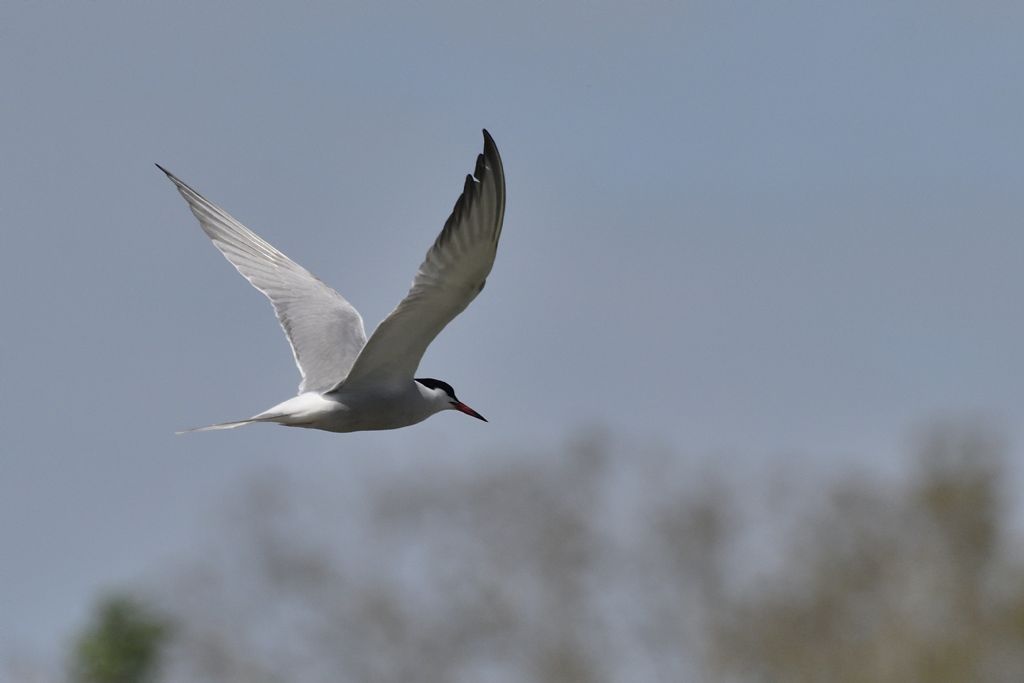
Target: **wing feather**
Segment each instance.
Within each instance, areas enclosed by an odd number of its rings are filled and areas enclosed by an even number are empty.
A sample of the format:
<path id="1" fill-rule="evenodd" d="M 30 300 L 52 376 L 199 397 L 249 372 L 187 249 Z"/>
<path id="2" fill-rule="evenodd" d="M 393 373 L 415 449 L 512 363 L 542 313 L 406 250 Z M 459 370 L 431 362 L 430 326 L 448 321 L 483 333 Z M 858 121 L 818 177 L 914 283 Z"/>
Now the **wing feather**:
<path id="1" fill-rule="evenodd" d="M 345 378 L 366 341 L 363 321 L 357 310 L 342 296 L 168 171 L 157 165 L 176 186 L 207 235 L 230 263 L 258 290 L 268 298 L 287 337 L 302 378 L 298 391 L 327 391 Z"/>
<path id="2" fill-rule="evenodd" d="M 427 347 L 446 325 L 467 307 L 482 289 L 493 265 L 502 228 L 505 205 L 505 181 L 502 162 L 494 141 L 485 129 L 483 154 L 478 155 L 473 176 L 466 177 L 463 190 L 443 228 L 420 267 L 407 295 L 374 332 L 356 360 L 344 384 L 348 387 L 362 384 L 395 382 L 412 379 Z"/>

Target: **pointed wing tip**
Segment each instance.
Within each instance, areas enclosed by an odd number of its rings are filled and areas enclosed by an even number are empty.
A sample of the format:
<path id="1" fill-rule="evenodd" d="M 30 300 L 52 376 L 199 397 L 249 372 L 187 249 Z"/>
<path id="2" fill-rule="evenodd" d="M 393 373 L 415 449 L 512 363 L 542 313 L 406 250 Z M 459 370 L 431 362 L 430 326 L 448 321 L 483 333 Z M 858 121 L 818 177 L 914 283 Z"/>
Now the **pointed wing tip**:
<path id="1" fill-rule="evenodd" d="M 165 174 L 168 179 L 175 185 L 178 190 L 190 205 L 193 203 L 193 196 L 208 202 L 203 196 L 171 172 L 158 163 L 153 164 Z"/>
<path id="2" fill-rule="evenodd" d="M 497 147 L 493 138 L 487 129 L 483 129 L 482 132 L 484 140 L 484 146 L 485 154 L 497 155 Z"/>
<path id="3" fill-rule="evenodd" d="M 484 141 L 484 148 L 482 156 L 488 160 L 498 171 L 503 178 L 503 164 L 496 144 L 493 138 L 487 129 L 482 130 Z"/>
<path id="4" fill-rule="evenodd" d="M 164 167 L 158 163 L 153 164 L 168 177 L 167 178 L 180 187 L 183 184 L 176 176 Z"/>

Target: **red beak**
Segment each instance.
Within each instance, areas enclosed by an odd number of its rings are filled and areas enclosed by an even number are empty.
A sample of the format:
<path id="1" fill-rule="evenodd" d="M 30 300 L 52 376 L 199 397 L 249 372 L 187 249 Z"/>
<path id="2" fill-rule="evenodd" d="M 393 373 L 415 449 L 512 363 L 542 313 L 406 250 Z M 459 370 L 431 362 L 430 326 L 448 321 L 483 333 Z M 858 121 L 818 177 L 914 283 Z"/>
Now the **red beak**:
<path id="1" fill-rule="evenodd" d="M 457 401 L 452 403 L 455 408 L 460 411 L 475 418 L 482 420 L 482 421 L 487 422 L 487 420 L 481 415 L 465 404 Z"/>

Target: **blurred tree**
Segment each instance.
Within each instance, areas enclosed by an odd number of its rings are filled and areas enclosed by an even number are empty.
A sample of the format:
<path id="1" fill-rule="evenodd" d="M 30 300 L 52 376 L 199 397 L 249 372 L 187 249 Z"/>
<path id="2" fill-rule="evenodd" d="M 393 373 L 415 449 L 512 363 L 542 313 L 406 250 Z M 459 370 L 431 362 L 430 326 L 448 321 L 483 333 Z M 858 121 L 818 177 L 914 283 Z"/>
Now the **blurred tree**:
<path id="1" fill-rule="evenodd" d="M 106 601 L 76 648 L 75 683 L 129 683 L 153 679 L 158 654 L 165 653 L 161 683 L 345 683 L 351 681 L 439 683 L 601 683 L 608 681 L 909 683 L 1024 682 L 1024 570 L 1009 531 L 1004 447 L 982 431 L 953 425 L 929 433 L 905 480 L 888 482 L 846 473 L 829 485 L 788 476 L 781 496 L 802 503 L 774 508 L 771 482 L 717 468 L 696 476 L 675 456 L 614 447 L 606 435 L 582 440 L 557 454 L 480 458 L 477 466 L 439 466 L 358 481 L 344 494 L 336 482 L 298 485 L 276 475 L 257 481 L 243 492 L 191 566 L 162 578 L 154 594 L 176 626 L 168 639 L 167 620 L 125 598 Z"/>
<path id="2" fill-rule="evenodd" d="M 876 683 L 918 681 L 933 683 L 976 681 L 1013 683 L 1024 680 L 1024 610 L 1024 571 L 1005 547 L 1002 447 L 977 429 L 946 427 L 929 434 L 910 480 L 904 487 L 886 487 L 855 479 L 835 487 L 825 511 L 799 528 L 785 563 L 774 579 L 760 584 L 746 594 L 726 598 L 717 610 L 713 656 L 721 675 L 729 680 L 806 682 L 827 680 L 839 683 Z"/>
<path id="3" fill-rule="evenodd" d="M 74 683 L 144 683 L 155 680 L 161 651 L 170 633 L 169 621 L 134 598 L 123 595 L 113 595 L 102 600 L 97 606 L 91 622 L 80 635 L 75 646 L 70 668 L 70 676 Z"/>

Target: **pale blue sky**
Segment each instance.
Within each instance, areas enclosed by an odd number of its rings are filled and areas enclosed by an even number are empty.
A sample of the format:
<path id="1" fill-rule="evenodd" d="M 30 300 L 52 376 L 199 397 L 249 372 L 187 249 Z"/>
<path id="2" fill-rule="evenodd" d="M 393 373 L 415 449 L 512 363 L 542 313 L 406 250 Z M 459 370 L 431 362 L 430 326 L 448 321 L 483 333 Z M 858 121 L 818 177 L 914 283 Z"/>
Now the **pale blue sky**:
<path id="1" fill-rule="evenodd" d="M 0 218 L 4 341 L 0 401 L 0 648 L 50 651 L 73 627 L 97 589 L 147 572 L 183 549 L 232 482 L 269 465 L 310 475 L 353 476 L 423 458 L 557 444 L 585 424 L 604 423 L 616 434 L 692 454 L 764 461 L 795 450 L 827 458 L 881 459 L 901 448 L 909 428 L 936 415 L 989 416 L 1019 447 L 1024 440 L 1024 315 L 1024 192 L 1024 9 L 1010 2 L 553 3 L 278 3 L 9 2 L 0 3 Z M 350 298 L 372 328 L 400 299 L 473 166 L 484 126 L 492 132 L 505 159 L 509 199 L 502 245 L 487 290 L 429 350 L 420 372 L 449 381 L 491 424 L 448 413 L 398 433 L 339 435 L 256 427 L 228 433 L 173 437 L 177 428 L 248 415 L 291 395 L 299 378 L 268 304 L 219 257 L 154 162 L 162 163 Z"/>

